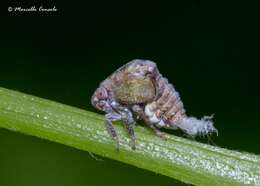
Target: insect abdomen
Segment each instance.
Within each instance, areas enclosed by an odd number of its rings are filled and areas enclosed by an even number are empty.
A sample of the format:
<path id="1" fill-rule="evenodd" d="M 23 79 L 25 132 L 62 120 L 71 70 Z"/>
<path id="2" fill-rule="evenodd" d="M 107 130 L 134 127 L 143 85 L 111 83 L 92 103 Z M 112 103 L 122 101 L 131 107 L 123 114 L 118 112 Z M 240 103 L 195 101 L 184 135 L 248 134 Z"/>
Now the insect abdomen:
<path id="1" fill-rule="evenodd" d="M 152 121 L 153 123 L 157 123 L 154 121 L 156 121 L 155 116 L 159 122 L 161 121 L 161 126 L 169 125 L 173 125 L 177 123 L 181 117 L 185 116 L 185 109 L 183 108 L 183 104 L 180 98 L 179 94 L 174 88 L 168 81 L 167 79 L 161 76 L 157 78 L 157 83 L 158 95 L 156 99 L 151 103 L 146 106 L 146 112 L 148 116 Z M 163 121 L 164 125 L 162 125 Z"/>

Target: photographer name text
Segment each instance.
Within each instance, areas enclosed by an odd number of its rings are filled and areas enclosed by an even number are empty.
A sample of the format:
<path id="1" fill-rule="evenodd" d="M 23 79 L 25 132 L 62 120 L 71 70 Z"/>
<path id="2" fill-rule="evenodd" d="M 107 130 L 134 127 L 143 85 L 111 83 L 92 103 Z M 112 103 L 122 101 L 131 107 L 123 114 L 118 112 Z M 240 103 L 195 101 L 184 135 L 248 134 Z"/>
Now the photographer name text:
<path id="1" fill-rule="evenodd" d="M 57 12 L 58 10 L 55 6 L 51 7 L 38 6 L 40 7 L 33 6 L 25 8 L 20 6 L 16 6 L 18 7 L 8 7 L 8 11 L 11 12 Z"/>

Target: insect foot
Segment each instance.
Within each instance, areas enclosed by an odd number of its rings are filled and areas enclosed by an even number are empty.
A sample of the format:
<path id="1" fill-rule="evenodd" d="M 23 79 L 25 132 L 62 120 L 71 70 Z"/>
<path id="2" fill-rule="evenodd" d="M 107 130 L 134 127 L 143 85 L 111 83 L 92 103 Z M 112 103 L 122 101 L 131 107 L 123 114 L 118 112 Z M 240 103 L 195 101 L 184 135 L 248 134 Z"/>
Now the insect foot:
<path id="1" fill-rule="evenodd" d="M 159 128 L 180 129 L 190 136 L 205 136 L 217 131 L 217 129 L 213 126 L 212 117 L 206 116 L 199 120 L 194 117 L 188 117 L 185 110 L 179 94 L 175 89 L 173 85 L 168 82 L 168 80 L 161 75 L 155 63 L 148 60 L 135 59 L 122 66 L 104 80 L 95 91 L 92 97 L 91 102 L 94 107 L 106 113 L 106 123 L 107 129 L 119 148 L 119 143 L 117 134 L 112 122 L 118 120 L 122 121 L 131 139 L 131 145 L 132 149 L 135 149 L 135 139 L 134 128 L 135 120 L 143 120 L 146 125 L 154 131 L 156 135 L 163 136 Z"/>

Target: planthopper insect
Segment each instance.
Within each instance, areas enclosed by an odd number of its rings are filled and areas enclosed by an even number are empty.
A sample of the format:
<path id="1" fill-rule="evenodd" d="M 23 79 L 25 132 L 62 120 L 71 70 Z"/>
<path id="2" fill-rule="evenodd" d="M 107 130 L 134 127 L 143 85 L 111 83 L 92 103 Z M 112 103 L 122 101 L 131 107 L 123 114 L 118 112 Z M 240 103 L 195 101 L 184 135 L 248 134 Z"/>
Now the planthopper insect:
<path id="1" fill-rule="evenodd" d="M 125 126 L 131 139 L 132 145 L 131 143 L 132 149 L 135 149 L 135 139 L 134 130 L 135 120 L 143 120 L 146 125 L 152 129 L 158 136 L 163 137 L 162 133 L 158 130 L 162 127 L 170 129 L 180 129 L 190 136 L 202 136 L 210 134 L 217 131 L 213 125 L 212 118 L 211 116 L 205 116 L 200 119 L 193 117 L 187 117 L 183 104 L 178 93 L 169 81 L 161 75 L 155 63 L 148 60 L 135 59 L 129 62 L 117 70 L 100 84 L 92 96 L 91 102 L 94 107 L 106 113 L 105 118 L 106 127 L 119 148 L 119 142 L 117 134 L 112 122 L 117 120 L 121 120 Z"/>

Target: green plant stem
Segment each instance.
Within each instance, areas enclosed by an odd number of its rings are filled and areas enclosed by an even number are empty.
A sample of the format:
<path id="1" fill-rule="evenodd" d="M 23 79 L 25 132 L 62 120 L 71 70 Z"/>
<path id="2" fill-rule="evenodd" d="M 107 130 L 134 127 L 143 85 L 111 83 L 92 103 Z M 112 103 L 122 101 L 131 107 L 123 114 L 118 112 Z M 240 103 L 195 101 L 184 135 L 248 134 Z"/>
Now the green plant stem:
<path id="1" fill-rule="evenodd" d="M 137 141 L 136 150 L 132 150 L 130 146 L 130 140 L 120 122 L 115 124 L 120 138 L 120 150 L 116 151 L 115 144 L 107 132 L 104 125 L 104 117 L 101 115 L 33 96 L 2 88 L 0 88 L 0 127 L 24 133 L 64 144 L 83 150 L 116 160 L 174 178 L 184 182 L 196 185 L 241 185 L 245 184 L 254 185 L 260 185 L 260 160 L 259 156 L 229 150 L 200 143 L 171 135 L 166 135 L 167 140 L 163 140 L 154 135 L 149 129 L 139 126 L 135 128 Z"/>

